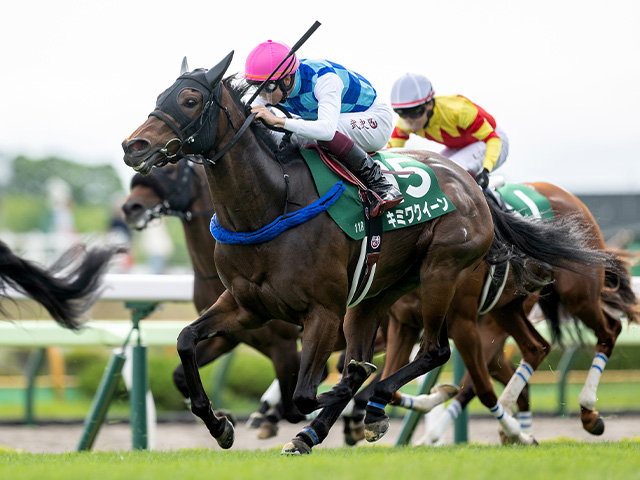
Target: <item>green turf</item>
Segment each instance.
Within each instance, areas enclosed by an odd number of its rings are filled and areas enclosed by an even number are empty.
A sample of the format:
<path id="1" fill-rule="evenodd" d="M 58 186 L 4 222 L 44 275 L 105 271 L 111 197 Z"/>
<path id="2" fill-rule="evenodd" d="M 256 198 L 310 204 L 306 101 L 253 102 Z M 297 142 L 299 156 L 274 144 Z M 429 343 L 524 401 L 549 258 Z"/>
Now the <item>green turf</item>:
<path id="1" fill-rule="evenodd" d="M 520 477 L 528 480 L 577 479 L 584 480 L 614 478 L 629 480 L 640 479 L 640 442 L 630 440 L 613 443 L 543 442 L 540 447 L 463 445 L 434 448 L 422 447 L 408 447 L 396 448 L 372 446 L 354 448 L 320 449 L 305 457 L 287 457 L 280 455 L 279 450 L 241 451 L 180 450 L 169 452 L 91 452 L 60 454 L 38 454 L 0 453 L 0 478 L 25 480 L 88 479 L 106 480 L 128 478 L 156 480 L 195 479 L 213 478 L 217 480 L 275 478 L 279 480 L 346 479 L 344 480 L 415 478 L 494 480 Z"/>

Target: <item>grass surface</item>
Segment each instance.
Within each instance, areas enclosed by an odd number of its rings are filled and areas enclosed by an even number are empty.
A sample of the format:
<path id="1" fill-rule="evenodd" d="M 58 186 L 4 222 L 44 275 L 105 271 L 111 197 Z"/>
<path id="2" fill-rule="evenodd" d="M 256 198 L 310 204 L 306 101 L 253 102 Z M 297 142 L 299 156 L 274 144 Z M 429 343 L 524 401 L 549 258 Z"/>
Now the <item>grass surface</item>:
<path id="1" fill-rule="evenodd" d="M 208 450 L 182 450 L 169 452 L 145 451 L 121 452 L 93 452 L 58 454 L 28 454 L 0 452 L 0 478 L 51 479 L 97 478 L 104 480 L 127 478 L 159 480 L 181 478 L 249 479 L 277 476 L 278 480 L 338 479 L 419 478 L 435 476 L 441 480 L 467 478 L 476 480 L 510 478 L 524 474 L 527 480 L 544 480 L 578 478 L 582 480 L 600 480 L 613 477 L 627 480 L 640 479 L 640 443 L 631 440 L 613 443 L 543 442 L 539 447 L 467 445 L 435 448 L 419 447 L 386 448 L 372 447 L 320 449 L 305 457 L 283 457 L 278 450 L 213 452 Z"/>

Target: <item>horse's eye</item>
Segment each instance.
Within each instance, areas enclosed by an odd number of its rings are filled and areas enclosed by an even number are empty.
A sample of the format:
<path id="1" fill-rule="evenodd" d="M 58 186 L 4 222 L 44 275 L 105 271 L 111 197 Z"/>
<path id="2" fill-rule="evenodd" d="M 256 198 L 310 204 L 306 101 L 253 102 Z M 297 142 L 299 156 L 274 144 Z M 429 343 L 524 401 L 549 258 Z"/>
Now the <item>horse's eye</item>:
<path id="1" fill-rule="evenodd" d="M 190 98 L 185 101 L 185 106 L 188 108 L 193 108 L 197 106 L 197 102 L 195 99 L 191 98 Z"/>

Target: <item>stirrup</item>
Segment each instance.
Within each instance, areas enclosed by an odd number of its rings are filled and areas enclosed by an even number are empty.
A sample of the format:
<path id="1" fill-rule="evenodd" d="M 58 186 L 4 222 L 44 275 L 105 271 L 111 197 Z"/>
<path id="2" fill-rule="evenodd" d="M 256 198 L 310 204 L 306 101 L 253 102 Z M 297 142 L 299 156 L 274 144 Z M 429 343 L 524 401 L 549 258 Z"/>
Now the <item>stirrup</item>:
<path id="1" fill-rule="evenodd" d="M 396 206 L 403 201 L 404 198 L 401 194 L 399 197 L 393 198 L 386 200 L 381 197 L 378 193 L 370 189 L 369 189 L 367 193 L 370 201 L 371 207 L 370 216 L 375 217 L 380 215 L 384 212 Z M 371 198 L 371 197 L 373 197 L 373 202 Z"/>

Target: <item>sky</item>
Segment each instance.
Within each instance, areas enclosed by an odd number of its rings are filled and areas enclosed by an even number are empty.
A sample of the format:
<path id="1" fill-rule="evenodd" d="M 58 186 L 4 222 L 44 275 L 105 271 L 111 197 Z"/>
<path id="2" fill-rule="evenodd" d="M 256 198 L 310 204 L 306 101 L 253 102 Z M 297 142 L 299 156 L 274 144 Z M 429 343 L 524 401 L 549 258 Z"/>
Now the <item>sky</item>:
<path id="1" fill-rule="evenodd" d="M 510 137 L 510 158 L 497 172 L 508 181 L 548 181 L 575 193 L 640 193 L 640 133 L 635 119 L 640 111 L 640 3 L 636 0 L 539 0 L 527 3 L 515 0 L 463 0 L 375 2 L 325 0 L 300 10 L 295 3 L 246 0 L 238 3 L 207 0 L 156 1 L 28 0 L 2 3 L 0 37 L 0 177 L 6 178 L 7 163 L 17 154 L 39 159 L 54 155 L 93 165 L 111 163 L 126 182 L 134 174 L 122 161 L 121 141 L 142 124 L 154 106 L 156 97 L 178 77 L 183 56 L 187 56 L 190 68 L 211 68 L 232 50 L 236 53 L 227 73 L 243 73 L 246 55 L 258 43 L 270 39 L 293 45 L 317 19 L 322 25 L 298 51 L 300 57 L 329 59 L 361 74 L 373 84 L 382 99 L 389 102 L 392 83 L 408 71 L 428 76 L 438 95 L 462 94 L 489 112 Z M 439 152 L 444 147 L 421 139 L 413 139 L 406 145 Z"/>

